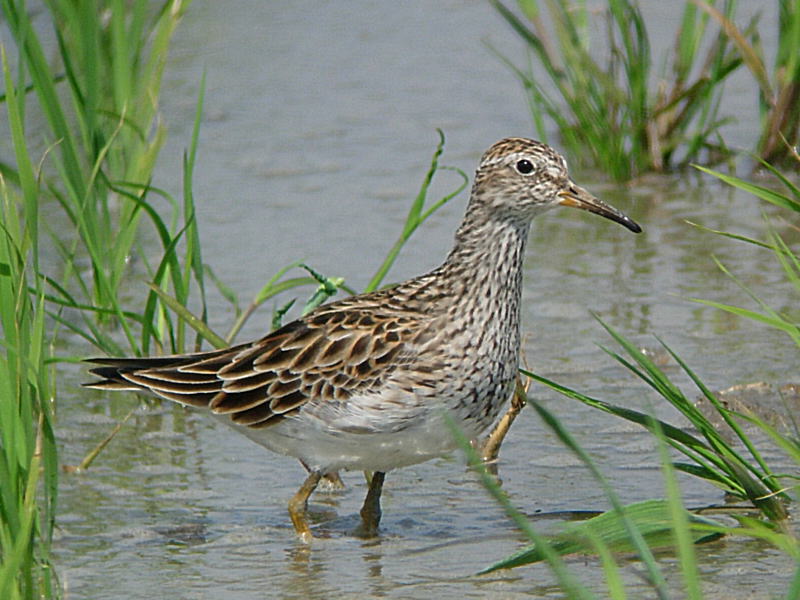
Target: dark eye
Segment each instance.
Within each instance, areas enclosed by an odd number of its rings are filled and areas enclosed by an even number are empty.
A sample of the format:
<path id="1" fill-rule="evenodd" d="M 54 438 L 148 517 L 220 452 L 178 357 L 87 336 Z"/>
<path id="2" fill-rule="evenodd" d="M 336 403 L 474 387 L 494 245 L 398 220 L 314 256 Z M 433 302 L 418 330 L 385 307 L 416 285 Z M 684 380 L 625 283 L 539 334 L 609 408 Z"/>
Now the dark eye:
<path id="1" fill-rule="evenodd" d="M 533 164 L 527 159 L 522 159 L 516 163 L 516 168 L 519 173 L 524 174 L 528 174 L 532 172 L 534 168 Z"/>

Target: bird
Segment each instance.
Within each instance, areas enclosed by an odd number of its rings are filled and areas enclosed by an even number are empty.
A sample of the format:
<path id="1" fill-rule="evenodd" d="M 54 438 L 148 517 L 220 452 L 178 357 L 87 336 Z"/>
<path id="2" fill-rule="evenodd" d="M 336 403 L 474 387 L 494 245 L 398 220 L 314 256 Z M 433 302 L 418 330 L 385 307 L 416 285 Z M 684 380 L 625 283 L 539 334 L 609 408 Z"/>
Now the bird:
<path id="1" fill-rule="evenodd" d="M 457 446 L 448 424 L 453 423 L 469 438 L 477 438 L 495 422 L 514 389 L 520 354 L 520 310 L 524 253 L 533 218 L 554 207 L 569 206 L 595 213 L 638 233 L 642 228 L 629 217 L 572 182 L 563 156 L 543 142 L 517 137 L 499 140 L 483 154 L 476 171 L 465 214 L 455 234 L 453 246 L 442 264 L 425 274 L 383 289 L 330 302 L 254 341 L 217 350 L 169 356 L 87 359 L 97 379 L 84 385 L 94 389 L 148 392 L 161 398 L 206 410 L 270 451 L 299 459 L 307 471 L 307 477 L 289 502 L 289 514 L 298 537 L 308 543 L 313 537 L 307 513 L 308 499 L 324 476 L 345 470 L 372 472 L 361 513 L 360 533 L 366 537 L 377 536 L 381 517 L 380 499 L 386 472 L 451 453 Z"/>

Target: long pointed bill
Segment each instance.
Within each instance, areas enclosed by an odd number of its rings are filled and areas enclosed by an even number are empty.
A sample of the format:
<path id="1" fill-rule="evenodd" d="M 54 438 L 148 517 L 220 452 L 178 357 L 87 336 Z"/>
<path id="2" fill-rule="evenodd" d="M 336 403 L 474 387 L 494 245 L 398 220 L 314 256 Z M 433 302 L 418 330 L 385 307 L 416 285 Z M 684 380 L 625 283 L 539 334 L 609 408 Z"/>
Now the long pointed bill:
<path id="1" fill-rule="evenodd" d="M 595 197 L 587 191 L 571 182 L 569 186 L 558 194 L 560 198 L 559 204 L 565 206 L 570 206 L 585 210 L 602 216 L 618 223 L 624 226 L 635 233 L 640 233 L 642 230 L 638 224 L 622 212 Z"/>

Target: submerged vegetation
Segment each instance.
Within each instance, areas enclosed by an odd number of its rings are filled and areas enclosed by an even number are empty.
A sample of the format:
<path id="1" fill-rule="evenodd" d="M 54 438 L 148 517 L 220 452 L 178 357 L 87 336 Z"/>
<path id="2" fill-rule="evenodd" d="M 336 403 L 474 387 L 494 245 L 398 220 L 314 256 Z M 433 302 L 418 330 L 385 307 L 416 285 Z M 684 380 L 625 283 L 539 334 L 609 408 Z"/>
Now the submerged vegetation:
<path id="1" fill-rule="evenodd" d="M 763 51 L 757 18 L 741 28 L 736 25 L 736 0 L 686 0 L 672 50 L 666 60 L 654 59 L 647 27 L 637 2 L 630 0 L 609 0 L 598 13 L 597 5 L 557 0 L 517 0 L 520 16 L 500 0 L 490 1 L 528 47 L 532 64 L 522 68 L 503 57 L 525 87 L 538 136 L 546 141 L 553 124 L 571 158 L 602 170 L 618 180 L 627 180 L 647 171 L 661 171 L 695 162 L 714 164 L 731 158 L 735 152 L 725 142 L 722 125 L 760 117 L 762 136 L 752 149 L 769 162 L 787 161 L 800 133 L 800 7 L 796 1 L 779 1 L 778 49 L 771 73 Z M 746 67 L 754 82 L 753 115 L 720 113 L 725 83 L 733 71 Z M 664 72 L 655 72 L 653 64 L 665 64 Z"/>
<path id="2" fill-rule="evenodd" d="M 294 290 L 306 296 L 303 313 L 341 290 L 353 293 L 341 277 L 327 276 L 300 262 L 281 268 L 243 309 L 238 298 L 204 261 L 192 183 L 204 97 L 199 93 L 193 133 L 182 163 L 182 198 L 173 198 L 151 181 L 166 134 L 157 103 L 171 39 L 191 1 L 49 0 L 43 4 L 53 29 L 54 48 L 47 48 L 23 0 L 0 0 L 0 7 L 14 47 L 2 46 L 3 105 L 15 156 L 0 158 L 0 328 L 0 598 L 27 599 L 58 596 L 59 581 L 49 559 L 57 508 L 59 465 L 54 432 L 56 407 L 55 363 L 78 358 L 57 356 L 54 349 L 65 332 L 110 355 L 189 351 L 204 341 L 215 346 L 230 344 L 255 309 L 284 292 Z M 646 26 L 635 3 L 619 0 L 607 2 L 608 63 L 603 66 L 590 45 L 590 15 L 586 6 L 547 1 L 552 29 L 546 28 L 536 1 L 520 0 L 524 19 L 496 0 L 495 7 L 529 45 L 550 79 L 547 87 L 530 71 L 513 67 L 525 85 L 539 136 L 546 141 L 552 121 L 573 157 L 586 156 L 616 179 L 627 179 L 649 169 L 662 170 L 696 161 L 714 163 L 731 155 L 719 129 L 729 118 L 719 113 L 724 81 L 735 69 L 746 68 L 754 79 L 763 133 L 754 150 L 770 162 L 786 161 L 788 144 L 797 144 L 800 113 L 800 9 L 796 2 L 780 2 L 778 53 L 771 70 L 760 48 L 756 21 L 741 29 L 734 25 L 735 3 L 687 2 L 668 71 L 655 83 Z M 666 586 L 648 544 L 677 548 L 688 597 L 700 597 L 694 542 L 731 532 L 733 528 L 699 518 L 683 509 L 674 471 L 694 474 L 753 504 L 762 518 L 740 518 L 736 533 L 769 541 L 800 561 L 797 540 L 782 527 L 789 502 L 797 499 L 797 481 L 774 472 L 739 424 L 753 423 L 800 466 L 799 432 L 788 435 L 752 416 L 725 409 L 675 352 L 666 349 L 738 436 L 735 444 L 725 440 L 666 375 L 623 336 L 606 327 L 625 353 L 608 353 L 684 414 L 700 433 L 692 436 L 676 425 L 590 397 L 539 376 L 529 375 L 563 394 L 646 427 L 659 442 L 668 498 L 626 508 L 560 423 L 541 406 L 532 405 L 561 440 L 586 463 L 615 509 L 580 527 L 570 527 L 551 545 L 513 508 L 490 474 L 483 474 L 487 485 L 534 545 L 490 567 L 495 570 L 546 559 L 570 597 L 590 597 L 559 556 L 564 552 L 597 552 L 613 597 L 624 597 L 614 552 L 633 551 L 642 559 L 654 588 L 665 597 Z M 399 236 L 366 288 L 380 288 L 400 250 L 420 225 L 467 184 L 466 175 L 453 192 L 431 203 L 427 195 L 445 145 L 442 133 Z M 734 314 L 755 319 L 791 336 L 800 348 L 800 327 L 795 316 L 774 310 L 743 286 L 759 310 L 703 302 Z M 776 168 L 768 167 L 786 188 L 785 195 L 722 173 L 712 174 L 789 212 L 795 219 L 800 212 L 800 190 Z M 772 229 L 765 242 L 726 234 L 772 255 L 800 294 L 800 255 Z M 227 334 L 215 332 L 207 325 L 206 291 L 212 285 L 231 303 L 237 316 Z M 151 284 L 123 294 L 134 256 Z M 49 226 L 40 215 L 43 204 L 58 208 L 58 226 Z M 42 249 L 56 250 L 61 263 L 44 267 L 38 258 Z M 277 327 L 291 306 L 290 302 L 274 312 L 273 325 Z M 800 567 L 787 597 L 800 596 Z M 158 241 L 158 251 L 142 247 L 145 235 Z M 680 462 L 667 455 L 669 446 L 685 456 Z"/>

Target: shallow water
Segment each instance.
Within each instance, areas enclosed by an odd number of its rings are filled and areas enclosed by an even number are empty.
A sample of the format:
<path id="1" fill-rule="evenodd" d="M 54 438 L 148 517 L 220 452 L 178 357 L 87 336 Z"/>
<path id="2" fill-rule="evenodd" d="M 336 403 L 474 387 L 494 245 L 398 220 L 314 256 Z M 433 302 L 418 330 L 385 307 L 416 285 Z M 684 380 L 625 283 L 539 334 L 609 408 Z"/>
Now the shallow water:
<path id="1" fill-rule="evenodd" d="M 524 98 L 516 81 L 481 44 L 483 39 L 518 58 L 523 54 L 507 28 L 485 3 L 465 1 L 390 3 L 225 3 L 196 0 L 176 36 L 161 107 L 171 132 L 156 184 L 178 193 L 181 149 L 188 143 L 200 73 L 206 69 L 208 86 L 195 187 L 205 260 L 246 300 L 281 266 L 300 258 L 327 275 L 341 275 L 356 289 L 363 287 L 398 234 L 442 128 L 448 140 L 443 162 L 471 173 L 483 149 L 505 135 L 534 135 Z M 311 502 L 318 538 L 310 548 L 297 543 L 285 506 L 305 475 L 295 460 L 273 455 L 197 413 L 166 405 L 137 411 L 87 474 L 63 476 L 56 557 L 67 598 L 173 597 L 180 598 L 364 598 L 559 597 L 547 568 L 539 566 L 480 577 L 471 574 L 519 547 L 523 540 L 456 456 L 388 474 L 381 538 L 367 542 L 351 536 L 365 489 L 361 474 L 345 474 L 346 491 L 316 494 Z M 562 209 L 537 221 L 528 249 L 523 328 L 527 361 L 533 371 L 615 404 L 650 409 L 678 424 L 679 419 L 597 347 L 612 344 L 591 311 L 645 348 L 658 352 L 657 333 L 715 389 L 759 380 L 779 384 L 795 378 L 796 346 L 773 331 L 689 301 L 692 296 L 743 305 L 746 295 L 713 264 L 713 254 L 776 309 L 792 307 L 791 293 L 771 255 L 694 229 L 686 221 L 763 238 L 762 211 L 771 212 L 753 199 L 692 175 L 644 179 L 626 187 L 603 183 L 601 177 L 577 173 L 577 182 L 632 215 L 646 230 L 638 236 L 595 216 Z M 514 503 L 530 514 L 607 508 L 607 501 L 589 474 L 530 411 L 523 411 L 501 452 L 500 474 Z M 626 503 L 660 495 L 661 476 L 651 438 L 637 429 L 539 388 L 531 395 L 549 406 L 602 468 Z M 782 590 L 792 566 L 780 553 L 758 544 L 727 541 L 698 548 L 709 597 L 767 598 Z M 86 373 L 70 368 L 60 380 L 58 430 L 64 463 L 77 463 L 137 402 L 132 396 L 107 397 L 76 387 Z M 434 267 L 446 253 L 467 197 L 463 194 L 425 224 L 402 254 L 389 279 L 400 280 Z M 717 489 L 684 476 L 680 483 L 689 506 L 723 502 Z M 575 559 L 569 562 L 588 584 L 603 589 L 595 562 Z M 227 304 L 212 296 L 213 325 L 223 330 L 233 319 Z M 268 305 L 248 325 L 240 340 L 262 334 L 270 318 Z M 748 147 L 755 132 L 744 122 L 732 133 L 735 143 Z M 430 198 L 449 191 L 458 178 L 443 171 Z M 660 560 L 678 587 L 679 571 L 670 557 Z M 630 565 L 624 577 L 636 586 L 638 566 Z M 727 102 L 750 102 L 752 98 L 733 94 Z M 750 93 L 745 83 L 733 81 L 732 89 Z M 73 345 L 71 353 L 88 355 L 90 349 Z M 662 2 L 647 6 L 656 18 Z"/>

